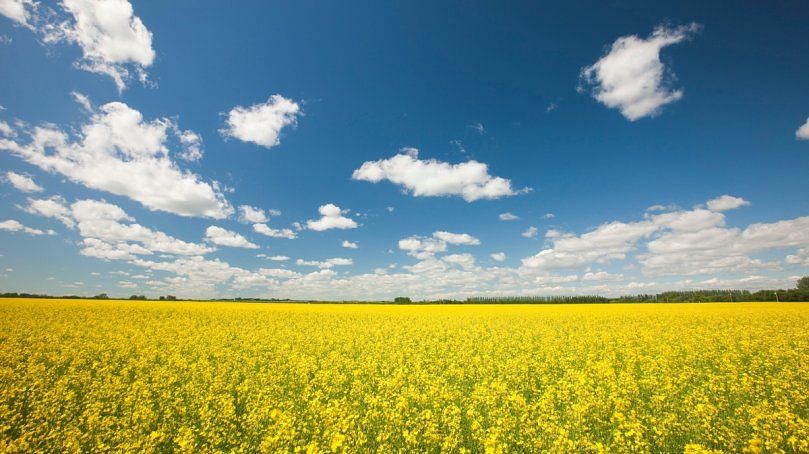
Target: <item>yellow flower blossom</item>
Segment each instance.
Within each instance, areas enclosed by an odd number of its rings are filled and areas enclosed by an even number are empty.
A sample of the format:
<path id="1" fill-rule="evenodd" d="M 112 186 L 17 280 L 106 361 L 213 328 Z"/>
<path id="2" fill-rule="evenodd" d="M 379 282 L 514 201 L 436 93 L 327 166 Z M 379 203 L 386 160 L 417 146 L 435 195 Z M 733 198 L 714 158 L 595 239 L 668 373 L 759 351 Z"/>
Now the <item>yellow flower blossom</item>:
<path id="1" fill-rule="evenodd" d="M 0 452 L 347 452 L 688 452 L 809 452 L 809 305 L 798 303 L 426 306 L 92 301 L 4 299 L 0 301 Z"/>

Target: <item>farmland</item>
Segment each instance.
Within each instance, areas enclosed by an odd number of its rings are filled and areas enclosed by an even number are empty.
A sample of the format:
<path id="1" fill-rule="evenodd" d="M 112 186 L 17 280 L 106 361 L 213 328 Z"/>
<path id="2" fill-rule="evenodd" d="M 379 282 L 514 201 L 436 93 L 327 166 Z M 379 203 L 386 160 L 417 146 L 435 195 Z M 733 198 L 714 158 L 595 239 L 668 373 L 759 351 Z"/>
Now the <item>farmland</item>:
<path id="1" fill-rule="evenodd" d="M 401 305 L 275 304 L 40 300 L 11 299 L 0 301 L 0 451 L 279 451 L 331 452 L 336 451 L 526 451 L 807 452 L 809 447 L 809 306 L 801 303 L 405 306 Z"/>

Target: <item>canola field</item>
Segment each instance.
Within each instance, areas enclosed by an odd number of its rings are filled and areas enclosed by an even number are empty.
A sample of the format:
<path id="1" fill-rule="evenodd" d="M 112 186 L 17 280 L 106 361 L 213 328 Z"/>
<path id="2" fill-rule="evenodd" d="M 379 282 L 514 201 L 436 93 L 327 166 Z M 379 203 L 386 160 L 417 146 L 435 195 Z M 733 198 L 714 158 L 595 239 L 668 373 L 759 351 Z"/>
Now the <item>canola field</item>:
<path id="1" fill-rule="evenodd" d="M 0 300 L 0 452 L 144 451 L 149 452 L 516 452 L 809 452 L 809 305 L 797 303 L 582 305 L 434 306 L 265 304 L 39 300 Z"/>

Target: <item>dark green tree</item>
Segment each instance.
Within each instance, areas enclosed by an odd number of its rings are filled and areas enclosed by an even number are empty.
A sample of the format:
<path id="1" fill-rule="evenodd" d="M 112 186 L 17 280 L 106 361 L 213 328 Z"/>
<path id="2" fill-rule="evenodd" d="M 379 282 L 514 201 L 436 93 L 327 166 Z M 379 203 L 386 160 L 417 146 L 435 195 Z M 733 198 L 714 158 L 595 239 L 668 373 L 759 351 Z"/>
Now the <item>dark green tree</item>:
<path id="1" fill-rule="evenodd" d="M 801 278 L 797 281 L 796 289 L 804 291 L 809 291 L 809 276 L 805 276 Z"/>

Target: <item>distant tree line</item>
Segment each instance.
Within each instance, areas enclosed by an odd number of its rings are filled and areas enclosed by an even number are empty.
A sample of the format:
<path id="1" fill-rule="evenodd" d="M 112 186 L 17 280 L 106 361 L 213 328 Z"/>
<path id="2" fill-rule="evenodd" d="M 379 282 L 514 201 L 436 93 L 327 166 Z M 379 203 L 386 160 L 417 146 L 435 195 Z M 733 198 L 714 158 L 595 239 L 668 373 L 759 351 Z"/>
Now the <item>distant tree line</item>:
<path id="1" fill-rule="evenodd" d="M 58 296 L 43 294 L 36 294 L 21 292 L 7 292 L 5 293 L 0 293 L 0 298 L 22 298 L 45 299 L 91 299 L 95 300 L 102 299 L 118 299 L 141 300 L 150 300 L 144 295 L 132 295 L 127 298 L 115 298 L 111 297 L 106 293 L 90 296 L 66 295 Z M 179 299 L 173 295 L 159 296 L 160 301 L 176 301 Z"/>
<path id="2" fill-rule="evenodd" d="M 723 290 L 668 291 L 655 294 L 646 294 L 626 295 L 615 298 L 610 298 L 596 295 L 550 296 L 503 296 L 471 297 L 464 300 L 444 299 L 435 300 L 413 301 L 408 297 L 402 296 L 394 298 L 394 304 L 595 304 L 618 303 L 666 303 L 689 302 L 809 302 L 809 275 L 798 280 L 795 288 L 787 289 L 750 291 L 733 289 Z M 87 299 L 110 299 L 105 292 L 92 297 L 72 295 L 60 296 L 12 292 L 0 293 L 0 298 Z M 256 302 L 288 302 L 329 303 L 326 301 L 308 301 L 273 298 L 251 298 L 238 297 L 234 298 L 206 300 L 211 301 Z M 159 301 L 177 301 L 178 297 L 171 295 L 159 296 Z M 131 295 L 129 300 L 149 300 L 145 295 Z M 370 303 L 366 301 L 342 301 L 349 303 Z M 375 303 L 390 303 L 390 301 L 379 301 Z"/>
<path id="3" fill-rule="evenodd" d="M 615 298 L 609 298 L 595 295 L 591 296 L 519 296 L 471 297 L 464 300 L 443 300 L 423 301 L 419 304 L 588 304 L 611 303 L 666 303 L 689 302 L 809 302 L 809 275 L 798 280 L 795 288 L 787 289 L 750 291 L 733 289 L 723 290 L 668 291 L 655 294 L 648 294 L 626 295 Z M 399 297 L 393 302 L 399 302 L 407 298 Z"/>
<path id="4" fill-rule="evenodd" d="M 590 304 L 609 303 L 610 299 L 605 297 L 594 295 L 586 295 L 582 296 L 515 296 L 493 297 L 477 297 L 467 298 L 465 302 L 471 304 Z"/>
<path id="5" fill-rule="evenodd" d="M 743 290 L 712 290 L 690 291 L 670 291 L 657 294 L 651 294 L 628 295 L 613 299 L 614 302 L 650 302 L 665 303 L 688 302 L 766 302 L 770 301 L 783 302 L 804 302 L 809 301 L 809 290 L 791 289 L 782 289 L 778 290 L 762 290 L 754 292 Z"/>
<path id="6" fill-rule="evenodd" d="M 236 297 L 232 298 L 228 298 L 212 299 L 208 301 L 221 301 L 225 302 L 229 301 L 244 302 L 286 302 L 299 301 L 295 300 L 283 298 L 263 298 L 241 297 Z"/>
<path id="7" fill-rule="evenodd" d="M 69 295 L 55 296 L 44 294 L 36 294 L 21 292 L 8 292 L 4 293 L 0 293 L 0 297 L 5 298 L 28 298 L 51 299 L 88 299 L 88 297 L 75 295 Z"/>

